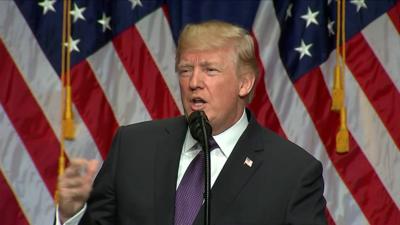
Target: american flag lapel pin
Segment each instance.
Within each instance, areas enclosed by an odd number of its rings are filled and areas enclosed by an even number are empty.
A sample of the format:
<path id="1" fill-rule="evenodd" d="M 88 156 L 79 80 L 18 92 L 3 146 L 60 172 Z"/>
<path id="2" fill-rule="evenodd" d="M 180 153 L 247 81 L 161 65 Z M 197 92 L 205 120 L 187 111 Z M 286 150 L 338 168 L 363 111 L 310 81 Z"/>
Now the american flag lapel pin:
<path id="1" fill-rule="evenodd" d="M 244 164 L 248 166 L 248 167 L 252 167 L 253 163 L 253 161 L 249 158 L 247 156 L 244 162 Z"/>

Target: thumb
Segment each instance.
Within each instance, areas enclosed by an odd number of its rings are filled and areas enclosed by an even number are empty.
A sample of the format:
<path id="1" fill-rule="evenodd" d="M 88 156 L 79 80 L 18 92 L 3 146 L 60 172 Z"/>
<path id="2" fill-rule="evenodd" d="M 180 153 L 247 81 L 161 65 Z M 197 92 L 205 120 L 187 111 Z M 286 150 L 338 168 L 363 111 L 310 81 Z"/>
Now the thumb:
<path id="1" fill-rule="evenodd" d="M 99 162 L 98 160 L 90 160 L 87 165 L 87 175 L 91 177 L 92 178 L 94 177 L 95 173 L 96 173 L 98 168 Z"/>

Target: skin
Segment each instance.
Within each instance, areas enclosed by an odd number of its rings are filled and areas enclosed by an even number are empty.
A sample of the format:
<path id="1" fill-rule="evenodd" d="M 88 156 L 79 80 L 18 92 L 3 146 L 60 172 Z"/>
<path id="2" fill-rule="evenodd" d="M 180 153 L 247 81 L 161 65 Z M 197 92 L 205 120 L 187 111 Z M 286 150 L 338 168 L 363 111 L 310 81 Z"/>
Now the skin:
<path id="1" fill-rule="evenodd" d="M 63 223 L 74 215 L 80 210 L 82 209 L 84 205 L 87 200 L 92 189 L 92 185 L 99 163 L 97 160 L 76 159 L 72 159 L 67 169 L 65 170 L 64 174 L 59 177 L 58 184 L 59 212 L 60 222 Z"/>
<path id="2" fill-rule="evenodd" d="M 245 98 L 249 93 L 254 84 L 255 80 L 254 74 L 246 73 L 238 74 L 238 68 L 235 61 L 233 48 L 221 48 L 216 50 L 194 51 L 185 51 L 181 54 L 177 68 L 179 76 L 179 81 L 183 106 L 186 115 L 190 115 L 194 111 L 199 110 L 203 110 L 207 116 L 213 129 L 213 135 L 217 135 L 230 127 L 239 120 L 243 113 L 246 103 Z"/>
<path id="3" fill-rule="evenodd" d="M 213 135 L 217 135 L 230 127 L 239 120 L 243 112 L 246 102 L 245 98 L 249 93 L 253 86 L 255 81 L 255 76 L 250 73 L 238 73 L 238 68 L 235 62 L 234 52 L 233 48 L 223 48 L 205 51 L 186 51 L 181 54 L 177 68 L 179 76 L 179 81 L 181 92 L 182 102 L 186 116 L 196 110 L 204 110 L 208 118 L 213 129 Z M 63 175 L 59 179 L 58 183 L 59 193 L 59 212 L 60 222 L 63 223 L 82 209 L 89 196 L 92 189 L 92 185 L 99 163 L 97 160 L 73 159 Z M 82 168 L 85 168 L 83 173 Z"/>

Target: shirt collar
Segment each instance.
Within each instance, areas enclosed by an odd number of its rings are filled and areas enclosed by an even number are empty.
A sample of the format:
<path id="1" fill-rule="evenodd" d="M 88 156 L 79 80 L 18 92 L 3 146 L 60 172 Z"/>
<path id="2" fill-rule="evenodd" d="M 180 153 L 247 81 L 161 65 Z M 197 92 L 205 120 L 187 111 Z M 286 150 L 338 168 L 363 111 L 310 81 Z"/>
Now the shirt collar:
<path id="1" fill-rule="evenodd" d="M 223 154 L 227 157 L 230 155 L 234 147 L 242 134 L 247 127 L 248 123 L 249 123 L 246 114 L 245 109 L 240 119 L 232 126 L 223 132 L 213 137 L 220 148 Z M 197 142 L 192 136 L 189 129 L 188 128 L 183 146 L 183 151 L 184 153 L 196 149 L 196 146 Z"/>

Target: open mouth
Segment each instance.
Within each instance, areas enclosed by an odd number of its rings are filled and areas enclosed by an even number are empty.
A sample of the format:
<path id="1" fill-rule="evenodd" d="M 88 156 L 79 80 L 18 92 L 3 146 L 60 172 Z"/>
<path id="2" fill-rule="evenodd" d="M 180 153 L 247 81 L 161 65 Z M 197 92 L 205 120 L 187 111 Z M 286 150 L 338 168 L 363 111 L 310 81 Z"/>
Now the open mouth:
<path id="1" fill-rule="evenodd" d="M 191 102 L 192 109 L 195 110 L 199 110 L 204 107 L 205 103 L 208 103 L 205 100 L 199 97 L 194 97 L 196 98 L 192 98 L 190 102 Z"/>

